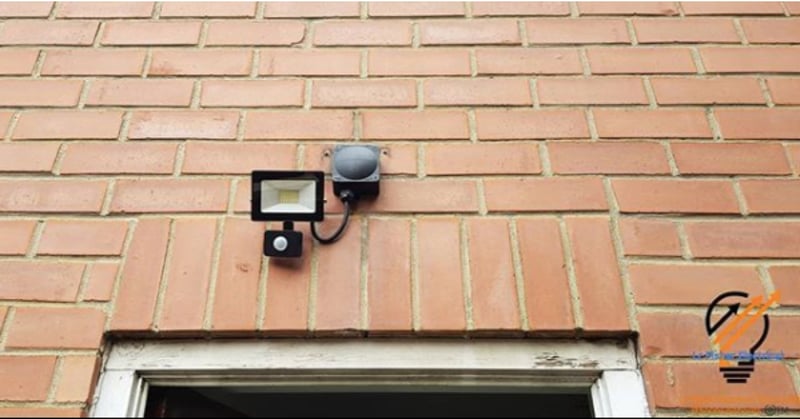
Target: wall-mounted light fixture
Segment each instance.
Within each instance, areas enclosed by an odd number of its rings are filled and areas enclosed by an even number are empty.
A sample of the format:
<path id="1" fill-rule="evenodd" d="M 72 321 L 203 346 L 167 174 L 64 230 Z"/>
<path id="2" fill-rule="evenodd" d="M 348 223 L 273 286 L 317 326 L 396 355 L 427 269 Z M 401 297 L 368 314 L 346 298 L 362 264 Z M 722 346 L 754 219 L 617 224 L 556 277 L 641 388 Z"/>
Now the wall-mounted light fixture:
<path id="1" fill-rule="evenodd" d="M 379 165 L 380 151 L 378 147 L 366 145 L 342 145 L 334 148 L 332 156 L 332 177 L 334 193 L 343 203 L 345 210 L 341 224 L 330 237 L 322 237 L 317 231 L 315 222 L 324 220 L 324 173 L 320 171 L 253 171 L 251 177 L 252 184 L 251 217 L 252 221 L 283 221 L 283 230 L 266 230 L 264 240 L 264 255 L 274 257 L 299 257 L 302 253 L 302 233 L 294 230 L 294 222 L 311 221 L 311 232 L 313 237 L 322 244 L 330 244 L 339 239 L 347 226 L 353 205 L 362 197 L 378 195 L 380 174 Z"/>

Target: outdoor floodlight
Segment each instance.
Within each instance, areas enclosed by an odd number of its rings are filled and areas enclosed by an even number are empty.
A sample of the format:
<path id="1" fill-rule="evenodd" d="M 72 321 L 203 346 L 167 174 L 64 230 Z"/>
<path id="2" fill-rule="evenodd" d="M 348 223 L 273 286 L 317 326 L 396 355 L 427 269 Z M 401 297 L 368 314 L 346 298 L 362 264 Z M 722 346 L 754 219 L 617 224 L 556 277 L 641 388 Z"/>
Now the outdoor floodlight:
<path id="1" fill-rule="evenodd" d="M 293 230 L 293 221 L 321 221 L 324 216 L 323 208 L 324 200 L 324 172 L 282 171 L 253 171 L 252 179 L 251 220 L 256 221 L 284 221 L 283 230 L 277 231 L 266 231 L 264 241 L 264 252 L 265 256 L 290 257 L 299 257 L 302 253 L 302 233 Z"/>
<path id="2" fill-rule="evenodd" d="M 324 220 L 324 173 L 320 171 L 252 171 L 251 217 L 252 221 L 283 221 L 283 230 L 266 230 L 264 241 L 264 255 L 274 257 L 299 257 L 302 253 L 302 233 L 294 230 L 294 222 L 311 221 L 311 234 L 321 244 L 333 243 L 340 238 L 348 223 L 352 204 L 362 197 L 379 195 L 378 183 L 380 178 L 379 163 L 380 152 L 378 147 L 366 145 L 341 145 L 334 149 L 332 161 L 332 176 L 334 192 L 344 205 L 345 211 L 341 224 L 330 237 L 321 237 L 317 232 L 315 222 Z"/>

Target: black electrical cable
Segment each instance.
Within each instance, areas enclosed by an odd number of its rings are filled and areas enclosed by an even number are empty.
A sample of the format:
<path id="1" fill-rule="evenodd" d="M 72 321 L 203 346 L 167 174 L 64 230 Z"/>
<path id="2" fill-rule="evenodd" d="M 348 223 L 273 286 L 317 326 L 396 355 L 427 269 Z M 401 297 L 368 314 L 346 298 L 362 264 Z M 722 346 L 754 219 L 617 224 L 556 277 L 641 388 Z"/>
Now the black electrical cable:
<path id="1" fill-rule="evenodd" d="M 339 239 L 348 225 L 351 209 L 350 203 L 355 199 L 354 195 L 348 190 L 346 190 L 341 192 L 340 198 L 345 208 L 343 219 L 340 225 L 332 235 L 328 237 L 320 237 L 316 229 L 316 223 L 311 222 L 311 234 L 316 240 L 322 244 L 329 244 L 333 243 Z"/>

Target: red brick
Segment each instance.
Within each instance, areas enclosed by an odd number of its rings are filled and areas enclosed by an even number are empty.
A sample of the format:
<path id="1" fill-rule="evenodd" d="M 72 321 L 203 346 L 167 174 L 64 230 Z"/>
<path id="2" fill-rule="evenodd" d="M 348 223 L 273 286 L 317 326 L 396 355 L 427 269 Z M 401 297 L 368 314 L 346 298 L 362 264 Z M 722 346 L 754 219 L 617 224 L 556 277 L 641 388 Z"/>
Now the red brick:
<path id="1" fill-rule="evenodd" d="M 60 378 L 55 396 L 55 400 L 61 402 L 87 402 L 92 393 L 97 372 L 98 372 L 99 360 L 97 356 L 68 356 L 62 358 Z"/>
<path id="2" fill-rule="evenodd" d="M 6 349 L 90 349 L 95 350 L 99 348 L 103 334 L 105 315 L 102 310 L 91 308 L 55 307 L 17 307 L 14 318 L 9 330 L 5 345 Z"/>
<path id="3" fill-rule="evenodd" d="M 94 2 L 90 3 L 78 2 L 61 2 L 56 13 L 56 18 L 149 18 L 152 14 L 153 6 L 153 2 L 133 2 L 127 3 L 110 1 L 108 2 Z"/>
<path id="4" fill-rule="evenodd" d="M 508 105 L 528 105 L 532 104 L 529 84 L 527 79 L 519 78 L 503 78 L 455 79 L 429 79 L 424 82 L 424 101 L 427 106 L 435 106 L 472 105 L 485 106 Z"/>
<path id="5" fill-rule="evenodd" d="M 641 80 L 637 78 L 589 78 L 585 79 L 565 78 L 544 78 L 537 80 L 538 101 L 543 104 L 647 104 L 648 100 Z"/>
<path id="6" fill-rule="evenodd" d="M 12 113 L 10 112 L 0 112 L 0 133 L 5 134 L 11 121 L 12 117 Z"/>
<path id="7" fill-rule="evenodd" d="M 637 19 L 633 20 L 637 39 L 640 44 L 661 43 L 737 43 L 741 42 L 731 19 L 709 18 L 691 18 L 689 19 Z"/>
<path id="8" fill-rule="evenodd" d="M 161 143 L 108 142 L 100 143 L 76 142 L 68 145 L 60 170 L 60 174 L 172 174 L 177 150 L 177 144 Z"/>
<path id="9" fill-rule="evenodd" d="M 77 408 L 46 408 L 24 407 L 17 408 L 9 407 L 0 408 L 0 416 L 9 417 L 80 417 L 85 414 L 83 409 Z"/>
<path id="10" fill-rule="evenodd" d="M 128 222 L 120 220 L 107 221 L 47 220 L 37 251 L 37 255 L 72 255 L 76 256 L 101 255 L 113 256 L 121 254 L 128 227 Z"/>
<path id="11" fill-rule="evenodd" d="M 0 51 L 0 74 L 5 75 L 29 75 L 32 73 L 34 66 L 39 54 L 39 51 L 35 49 L 7 49 Z"/>
<path id="12" fill-rule="evenodd" d="M 53 7 L 54 2 L 32 2 L 15 1 L 11 2 L 3 2 L 0 6 L 0 17 L 6 18 L 15 17 L 48 17 Z"/>
<path id="13" fill-rule="evenodd" d="M 309 294 L 312 265 L 311 259 L 312 249 L 312 240 L 307 225 L 301 225 L 297 229 L 303 233 L 303 257 L 298 260 L 287 261 L 271 260 L 261 269 L 268 269 L 265 310 L 263 326 L 264 330 L 271 334 L 285 334 L 289 333 L 293 336 L 307 334 L 309 327 L 308 320 Z M 248 245 L 252 247 L 252 242 Z"/>
<path id="14" fill-rule="evenodd" d="M 628 267 L 629 276 L 633 291 L 635 301 L 639 304 L 658 304 L 707 305 L 717 296 L 723 292 L 733 289 L 744 291 L 754 295 L 761 295 L 764 291 L 760 282 L 758 273 L 754 266 L 718 265 L 705 265 L 695 264 L 687 265 L 633 264 Z M 693 292 L 685 292 L 689 288 Z"/>
<path id="15" fill-rule="evenodd" d="M 316 317 L 314 330 L 319 333 L 331 333 L 361 329 L 360 285 L 361 279 L 361 220 L 357 218 L 351 220 L 350 224 L 335 246 L 327 246 L 318 248 L 318 273 L 316 295 Z M 328 226 L 322 228 L 330 232 L 330 225 L 338 222 L 327 222 Z"/>
<path id="16" fill-rule="evenodd" d="M 127 255 L 121 278 L 110 329 L 116 331 L 138 331 L 151 329 L 153 324 L 153 317 L 160 285 L 170 231 L 170 221 L 166 219 L 143 219 L 138 221 Z"/>
<path id="17" fill-rule="evenodd" d="M 360 72 L 360 52 L 356 50 L 343 50 L 337 49 L 333 50 L 313 49 L 309 50 L 291 49 L 266 49 L 261 51 L 260 58 L 260 75 L 295 75 L 318 76 L 358 76 Z"/>
<path id="18" fill-rule="evenodd" d="M 472 4 L 472 16 L 524 16 L 528 15 L 533 16 L 566 16 L 570 14 L 569 5 L 565 2 L 527 2 L 494 1 L 490 2 L 476 2 Z"/>
<path id="19" fill-rule="evenodd" d="M 6 383 L 0 389 L 0 399 L 11 401 L 44 401 L 47 397 L 50 387 L 51 381 L 55 371 L 56 357 L 52 356 L 21 356 L 8 355 L 0 357 L 0 382 Z M 0 413 L 13 415 L 18 412 L 0 410 Z"/>
<path id="20" fill-rule="evenodd" d="M 243 107 L 302 106 L 304 101 L 304 81 L 300 79 L 287 79 L 283 80 L 211 80 L 203 81 L 201 100 L 201 106 L 208 107 Z"/>
<path id="21" fill-rule="evenodd" d="M 750 43 L 797 43 L 800 39 L 800 19 L 794 18 L 777 18 L 775 19 L 742 19 L 741 23 L 745 36 Z"/>
<path id="22" fill-rule="evenodd" d="M 656 403 L 661 396 L 666 394 L 663 389 L 667 387 L 668 364 L 664 363 L 657 363 L 650 360 L 645 360 L 642 366 L 642 374 L 650 406 L 650 413 L 653 414 L 656 408 L 652 405 Z"/>
<path id="23" fill-rule="evenodd" d="M 174 231 L 170 246 L 170 258 L 166 262 L 167 266 L 166 287 L 163 298 L 163 306 L 157 326 L 160 331 L 193 331 L 202 329 L 211 275 L 211 270 L 217 226 L 216 219 L 204 218 L 202 219 L 175 219 L 173 227 Z"/>
<path id="24" fill-rule="evenodd" d="M 653 142 L 555 142 L 547 145 L 553 172 L 560 174 L 669 174 L 670 170 L 665 151 L 661 145 Z"/>
<path id="25" fill-rule="evenodd" d="M 520 45 L 521 41 L 517 23 L 515 19 L 485 19 L 465 20 L 436 20 L 420 21 L 419 26 L 420 40 L 423 45 L 447 44 L 452 45 L 476 45 L 487 44 Z"/>
<path id="26" fill-rule="evenodd" d="M 43 261 L 5 261 L 0 263 L 0 299 L 7 300 L 40 301 L 73 302 L 76 300 L 84 268 L 84 264 Z"/>
<path id="27" fill-rule="evenodd" d="M 419 49 L 408 50 L 382 49 L 369 50 L 368 58 L 368 72 L 370 76 L 397 76 L 406 75 L 411 76 L 444 75 L 458 75 L 467 76 L 471 75 L 469 51 L 460 49 L 438 49 L 433 50 Z"/>
<path id="28" fill-rule="evenodd" d="M 40 20 L 36 21 L 30 20 L 10 20 L 5 22 L 0 31 L 0 45 L 92 45 L 99 23 L 95 21 L 60 21 Z"/>
<path id="29" fill-rule="evenodd" d="M 469 139 L 469 132 L 467 114 L 462 111 L 440 110 L 411 111 L 362 111 L 362 138 L 372 140 L 432 140 Z"/>
<path id="30" fill-rule="evenodd" d="M 800 145 L 787 145 L 787 151 L 790 159 L 795 168 L 796 173 L 800 173 Z"/>
<path id="31" fill-rule="evenodd" d="M 723 137 L 728 140 L 733 139 L 800 139 L 800 110 L 790 109 L 730 108 L 726 109 L 715 109 L 714 114 L 719 124 Z"/>
<path id="32" fill-rule="evenodd" d="M 578 3 L 578 8 L 580 15 L 661 15 L 672 16 L 680 14 L 674 2 L 631 2 L 625 1 L 623 2 L 586 2 Z"/>
<path id="33" fill-rule="evenodd" d="M 395 220 L 369 219 L 368 280 L 369 328 L 370 332 L 385 333 L 409 333 L 412 329 L 411 276 L 411 262 L 410 224 L 408 220 Z"/>
<path id="34" fill-rule="evenodd" d="M 382 174 L 417 174 L 417 145 L 413 144 L 393 143 L 388 144 L 381 144 L 380 165 L 380 170 Z M 331 165 L 331 157 L 335 144 L 327 143 L 314 143 L 305 145 L 304 170 L 317 170 L 326 171 L 330 169 Z"/>
<path id="35" fill-rule="evenodd" d="M 623 218 L 619 224 L 620 232 L 623 244 L 625 255 L 654 256 L 681 256 L 681 251 L 677 227 L 672 221 L 654 219 L 638 218 Z"/>
<path id="36" fill-rule="evenodd" d="M 573 138 L 589 138 L 589 132 L 584 112 L 579 110 L 476 110 L 477 135 L 480 140 L 546 139 Z"/>
<path id="37" fill-rule="evenodd" d="M 785 9 L 793 16 L 795 16 L 800 15 L 800 3 L 796 2 L 785 2 L 784 5 Z"/>
<path id="38" fill-rule="evenodd" d="M 108 80 L 96 80 L 92 82 L 87 100 L 87 105 L 120 106 L 179 106 L 188 107 L 191 102 L 193 84 L 192 80 L 157 80 L 135 79 L 110 79 Z"/>
<path id="39" fill-rule="evenodd" d="M 766 143 L 762 144 L 744 143 L 698 143 L 672 142 L 671 147 L 679 172 L 684 175 L 718 174 L 723 175 L 748 174 L 778 175 L 791 174 L 791 169 L 788 164 L 783 148 L 780 144 Z"/>
<path id="40" fill-rule="evenodd" d="M 256 2 L 168 2 L 161 5 L 160 18 L 181 17 L 254 17 L 256 12 Z"/>
<path id="41" fill-rule="evenodd" d="M 779 2 L 684 2 L 682 4 L 685 15 L 779 15 L 783 15 L 783 10 Z"/>
<path id="42" fill-rule="evenodd" d="M 510 236 L 507 219 L 472 218 L 468 221 L 467 226 L 469 238 L 469 259 L 473 316 L 475 330 L 482 331 L 520 330 L 520 322 L 516 283 L 512 257 Z M 486 243 L 493 243 L 487 247 Z"/>
<path id="43" fill-rule="evenodd" d="M 242 45 L 246 46 L 259 45 L 274 45 L 291 46 L 302 42 L 305 34 L 305 25 L 299 21 L 275 21 L 265 22 L 228 20 L 230 21 L 213 21 L 209 23 L 206 45 L 219 46 Z"/>
<path id="44" fill-rule="evenodd" d="M 91 266 L 88 277 L 87 284 L 82 297 L 82 301 L 97 301 L 102 302 L 109 301 L 113 298 L 113 293 L 119 266 L 117 263 L 98 263 Z"/>
<path id="45" fill-rule="evenodd" d="M 800 213 L 800 181 L 796 180 L 791 180 L 775 179 L 773 180 L 741 180 L 740 185 L 748 209 L 750 213 L 784 213 L 791 214 Z"/>
<path id="46" fill-rule="evenodd" d="M 188 50 L 154 50 L 152 56 L 152 61 L 148 75 L 155 76 L 219 75 L 240 76 L 250 74 L 252 55 L 251 51 L 234 49 L 228 50 L 210 49 Z"/>
<path id="47" fill-rule="evenodd" d="M 776 290 L 780 291 L 780 304 L 795 306 L 800 305 L 800 281 L 797 280 L 800 278 L 800 266 L 773 266 L 769 268 L 769 274 Z"/>
<path id="48" fill-rule="evenodd" d="M 212 330 L 227 330 L 250 331 L 255 330 L 257 319 L 260 271 L 267 268 L 262 266 L 262 249 L 252 244 L 263 242 L 264 224 L 254 223 L 248 219 L 227 218 L 224 224 L 225 228 L 222 240 L 213 305 Z"/>
<path id="49" fill-rule="evenodd" d="M 685 227 L 689 242 L 689 246 L 693 255 L 700 258 L 728 257 L 733 258 L 795 258 L 800 257 L 800 224 L 792 222 L 772 221 L 733 221 L 729 222 L 686 222 Z"/>
<path id="50" fill-rule="evenodd" d="M 561 331 L 574 329 L 574 324 L 569 285 L 558 222 L 555 218 L 540 219 L 517 219 L 517 233 L 522 272 L 524 279 L 524 294 L 530 330 L 534 332 L 544 332 Z"/>
<path id="51" fill-rule="evenodd" d="M 732 183 L 727 181 L 707 180 L 640 179 L 613 179 L 612 184 L 621 212 L 674 213 L 701 213 L 710 214 L 719 213 L 738 214 L 739 210 Z"/>
<path id="52" fill-rule="evenodd" d="M 767 47 L 750 46 L 737 48 L 729 47 L 708 47 L 699 49 L 704 66 L 708 73 L 759 73 L 763 72 L 778 73 L 795 73 L 800 65 L 800 48 L 794 47 Z"/>
<path id="53" fill-rule="evenodd" d="M 165 111 L 163 112 L 135 112 L 131 120 L 128 136 L 132 139 L 235 139 L 239 117 L 238 112 L 212 111 Z"/>
<path id="54" fill-rule="evenodd" d="M 489 211 L 565 211 L 588 210 L 604 210 L 608 208 L 601 178 L 587 177 L 573 178 L 561 177 L 559 178 L 524 178 L 486 179 L 484 183 L 486 204 Z"/>
<path id="55" fill-rule="evenodd" d="M 11 139 L 19 140 L 42 139 L 116 139 L 119 134 L 120 127 L 122 123 L 122 112 L 118 111 L 61 111 L 30 110 L 21 113 Z"/>
<path id="56" fill-rule="evenodd" d="M 712 133 L 705 112 L 701 109 L 657 110 L 629 109 L 595 109 L 593 112 L 598 133 L 601 138 L 712 138 Z"/>
<path id="57" fill-rule="evenodd" d="M 402 17 L 425 16 L 464 16 L 465 10 L 463 3 L 449 2 L 442 2 L 438 3 L 434 2 L 427 3 L 423 2 L 388 2 L 370 2 L 368 5 L 368 13 L 370 17 Z"/>
<path id="58" fill-rule="evenodd" d="M 456 218 L 421 218 L 416 221 L 417 250 L 419 301 L 419 327 L 422 332 L 455 333 L 460 334 L 464 332 L 467 325 L 463 291 L 459 224 Z"/>
<path id="59" fill-rule="evenodd" d="M 146 52 L 142 50 L 132 49 L 119 50 L 99 49 L 68 49 L 64 50 L 55 50 L 47 51 L 41 73 L 43 75 L 59 75 L 92 76 L 96 75 L 117 76 L 137 76 L 142 73 Z"/>
<path id="60" fill-rule="evenodd" d="M 228 180 L 214 179 L 160 179 L 156 180 L 142 179 L 132 180 L 124 179 L 117 182 L 114 195 L 111 204 L 111 212 L 118 213 L 180 212 L 223 212 L 227 209 L 229 184 Z"/>
<path id="61" fill-rule="evenodd" d="M 0 223 L 0 235 L 3 239 L 0 243 L 0 255 L 25 255 L 30 244 L 36 222 L 33 220 L 2 220 Z"/>
<path id="62" fill-rule="evenodd" d="M 50 172 L 54 163 L 59 147 L 59 143 L 7 143 L 5 144 L 0 144 L 0 172 Z"/>
<path id="63" fill-rule="evenodd" d="M 337 110 L 316 110 L 312 111 L 284 111 L 248 113 L 245 128 L 244 137 L 249 140 L 253 139 L 318 140 L 330 140 L 349 139 L 353 138 L 353 113 L 349 111 Z"/>
<path id="64" fill-rule="evenodd" d="M 529 43 L 534 44 L 585 44 L 608 43 L 631 43 L 625 22 L 621 19 L 565 19 L 561 20 L 549 19 L 530 19 L 525 21 Z"/>
<path id="65" fill-rule="evenodd" d="M 315 24 L 314 31 L 314 45 L 323 46 L 352 46 L 411 45 L 412 37 L 412 27 L 410 21 L 401 20 L 399 21 L 323 21 Z"/>
<path id="66" fill-rule="evenodd" d="M 426 212 L 441 213 L 464 212 L 478 212 L 478 200 L 475 182 L 467 180 L 388 180 L 381 183 L 381 198 L 374 201 L 359 203 L 359 208 L 365 211 L 378 212 L 392 212 L 407 213 Z"/>
<path id="67" fill-rule="evenodd" d="M 412 107 L 417 105 L 416 85 L 413 80 L 398 79 L 392 80 L 380 80 L 340 79 L 338 80 L 318 80 L 314 82 L 312 89 L 312 106 L 317 107 Z"/>
<path id="68" fill-rule="evenodd" d="M 677 356 L 688 357 L 697 352 L 704 352 L 710 350 L 711 346 L 710 341 L 705 331 L 702 316 L 694 314 L 674 313 L 638 313 L 638 318 L 640 337 L 640 347 L 644 356 Z"/>
<path id="69" fill-rule="evenodd" d="M 537 49 L 481 48 L 476 49 L 477 73 L 481 75 L 504 74 L 582 74 L 583 70 L 580 61 L 577 50 L 557 48 Z"/>
<path id="70" fill-rule="evenodd" d="M 587 54 L 591 70 L 593 74 L 662 73 L 695 73 L 696 69 L 689 49 L 679 48 L 646 47 L 632 48 L 620 48 L 588 48 Z"/>
<path id="71" fill-rule="evenodd" d="M 198 43 L 200 35 L 201 23 L 192 21 L 180 22 L 152 21 L 111 21 L 106 23 L 101 41 L 103 45 L 194 45 Z"/>
<path id="72" fill-rule="evenodd" d="M 56 181 L 34 180 L 6 180 L 0 182 L 0 212 L 13 212 L 62 213 L 66 212 L 77 213 L 100 213 L 107 186 L 106 181 L 82 180 L 60 180 Z"/>
<path id="73" fill-rule="evenodd" d="M 618 263 L 613 247 L 608 217 L 587 218 L 583 217 L 567 217 L 566 222 L 569 239 L 571 243 L 574 269 L 583 315 L 583 328 L 587 331 L 627 331 L 631 329 L 628 320 L 626 305 Z"/>
<path id="74" fill-rule="evenodd" d="M 714 408 L 718 411 L 763 414 L 764 405 L 773 401 L 779 405 L 794 409 L 800 406 L 786 365 L 778 362 L 760 362 L 746 384 L 729 385 L 720 374 L 718 362 L 693 363 L 685 362 L 672 363 L 671 385 L 665 382 L 653 389 L 657 397 L 653 403 L 660 408 L 674 408 L 683 407 L 697 409 L 705 409 Z M 758 389 L 760 397 L 753 397 L 753 389 Z"/>
<path id="75" fill-rule="evenodd" d="M 784 105 L 796 105 L 800 104 L 800 78 L 768 78 L 767 82 L 772 100 L 775 104 Z"/>
<path id="76" fill-rule="evenodd" d="M 73 107 L 77 105 L 83 83 L 81 80 L 0 80 L 0 106 L 9 107 L 22 107 L 26 106 L 43 107 Z"/>
<path id="77" fill-rule="evenodd" d="M 296 146 L 289 144 L 222 144 L 215 142 L 193 142 L 187 142 L 182 173 L 217 174 L 248 174 L 254 170 L 265 167 L 277 170 L 293 170 L 296 162 L 295 155 Z"/>
<path id="78" fill-rule="evenodd" d="M 729 78 L 697 78 L 671 77 L 669 78 L 651 78 L 651 82 L 658 104 L 665 105 L 705 104 L 709 105 L 718 104 L 765 104 L 759 83 L 756 78 L 741 78 L 737 77 Z"/>
<path id="79" fill-rule="evenodd" d="M 491 144 L 430 144 L 426 146 L 425 151 L 426 161 L 425 165 L 426 175 L 457 175 L 480 174 L 533 174 L 542 172 L 539 160 L 538 148 L 535 144 L 513 143 L 493 143 Z"/>
<path id="80" fill-rule="evenodd" d="M 355 2 L 267 2 L 265 6 L 264 16 L 270 18 L 310 18 L 333 17 L 358 17 L 360 14 L 359 3 Z"/>

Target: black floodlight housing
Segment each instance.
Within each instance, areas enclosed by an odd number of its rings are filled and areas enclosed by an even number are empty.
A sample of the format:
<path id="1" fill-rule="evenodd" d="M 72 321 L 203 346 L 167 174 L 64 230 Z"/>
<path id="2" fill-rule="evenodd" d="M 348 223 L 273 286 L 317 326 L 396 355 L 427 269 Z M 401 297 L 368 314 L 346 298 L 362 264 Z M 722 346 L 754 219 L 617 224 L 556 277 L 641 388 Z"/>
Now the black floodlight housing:
<path id="1" fill-rule="evenodd" d="M 324 203 L 324 173 L 320 171 L 252 171 L 252 186 L 251 217 L 253 221 L 321 221 L 324 217 L 323 207 Z"/>
<path id="2" fill-rule="evenodd" d="M 252 171 L 251 220 L 256 221 L 283 221 L 283 229 L 266 231 L 264 241 L 264 255 L 272 257 L 299 257 L 302 253 L 302 233 L 293 230 L 293 222 L 311 221 L 311 234 L 320 244 L 330 244 L 339 239 L 347 226 L 351 211 L 351 205 L 362 197 L 377 196 L 379 192 L 380 171 L 379 166 L 380 148 L 369 145 L 341 145 L 334 148 L 332 163 L 332 176 L 334 193 L 341 201 L 345 210 L 341 224 L 333 234 L 328 237 L 321 237 L 316 229 L 315 222 L 324 220 L 324 173 L 319 171 Z"/>

